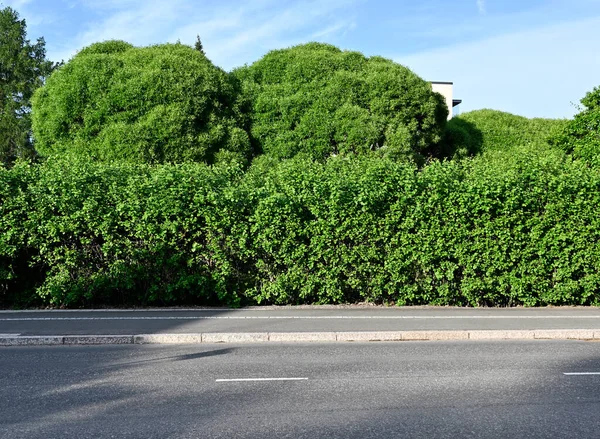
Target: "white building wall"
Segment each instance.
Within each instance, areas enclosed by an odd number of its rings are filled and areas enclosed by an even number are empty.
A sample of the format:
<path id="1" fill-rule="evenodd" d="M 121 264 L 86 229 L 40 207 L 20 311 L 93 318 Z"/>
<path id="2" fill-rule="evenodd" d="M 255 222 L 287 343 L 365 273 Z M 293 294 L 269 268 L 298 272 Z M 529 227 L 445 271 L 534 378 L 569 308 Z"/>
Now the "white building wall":
<path id="1" fill-rule="evenodd" d="M 448 111 L 448 120 L 452 119 L 453 111 L 453 82 L 431 82 L 432 88 L 433 91 L 441 94 L 445 99 L 447 105 Z"/>

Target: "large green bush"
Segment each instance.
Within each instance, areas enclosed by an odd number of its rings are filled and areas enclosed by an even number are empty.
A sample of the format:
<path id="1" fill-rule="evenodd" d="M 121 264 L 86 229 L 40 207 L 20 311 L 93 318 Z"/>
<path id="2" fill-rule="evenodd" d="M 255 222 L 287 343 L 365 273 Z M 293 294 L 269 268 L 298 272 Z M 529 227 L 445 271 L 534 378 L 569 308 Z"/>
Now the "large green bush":
<path id="1" fill-rule="evenodd" d="M 585 95 L 581 102 L 584 107 L 582 111 L 575 116 L 573 120 L 569 121 L 562 131 L 558 133 L 551 139 L 551 143 L 558 146 L 576 158 L 584 160 L 585 162 L 594 166 L 600 166 L 600 86 Z"/>
<path id="2" fill-rule="evenodd" d="M 180 44 L 169 44 L 139 48 L 120 41 L 108 41 L 85 48 L 66 64 L 49 77 L 44 87 L 38 90 L 33 99 L 33 130 L 38 152 L 45 156 L 69 153 L 102 161 L 122 160 L 136 163 L 152 163 L 196 161 L 212 163 L 222 156 L 248 158 L 251 154 L 249 139 L 243 125 L 244 111 L 238 99 L 239 85 L 234 79 L 212 64 L 201 52 Z"/>
<path id="3" fill-rule="evenodd" d="M 489 151 L 529 148 L 534 149 L 548 149 L 550 138 L 564 127 L 567 121 L 559 119 L 549 119 L 535 118 L 531 119 L 495 110 L 484 109 L 465 113 L 449 121 L 447 125 L 443 144 L 444 148 L 443 155 L 458 158 Z"/>
<path id="4" fill-rule="evenodd" d="M 233 164 L 210 167 L 200 164 L 158 166 L 90 163 L 83 160 L 51 160 L 37 166 L 19 164 L 12 170 L 0 169 L 0 301 L 6 306 L 33 303 L 61 306 L 86 306 L 108 304 L 259 304 L 340 303 L 366 301 L 381 303 L 490 306 L 563 304 L 580 305 L 600 304 L 600 218 L 596 212 L 600 201 L 600 171 L 568 158 L 560 151 L 523 149 L 518 156 L 504 150 L 457 162 L 433 162 L 420 170 L 414 165 L 382 158 L 335 158 L 322 163 L 300 158 L 284 161 L 266 157 L 258 158 L 246 174 Z"/>
<path id="5" fill-rule="evenodd" d="M 379 57 L 368 58 L 357 52 L 342 51 L 330 45 L 310 43 L 287 49 L 272 51 L 253 64 L 236 70 L 232 73 L 242 81 L 245 94 L 253 104 L 251 134 L 264 153 L 279 158 L 289 158 L 301 153 L 319 161 L 334 155 L 357 154 L 378 151 L 380 155 L 398 158 L 418 158 L 429 148 L 440 141 L 448 112 L 441 95 L 432 92 L 431 85 L 403 66 Z"/>

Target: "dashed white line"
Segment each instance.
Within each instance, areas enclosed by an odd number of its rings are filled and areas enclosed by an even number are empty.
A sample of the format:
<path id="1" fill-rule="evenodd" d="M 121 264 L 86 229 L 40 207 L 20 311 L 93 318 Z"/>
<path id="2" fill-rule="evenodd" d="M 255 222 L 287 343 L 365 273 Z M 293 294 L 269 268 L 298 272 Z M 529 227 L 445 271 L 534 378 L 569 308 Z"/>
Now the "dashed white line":
<path id="1" fill-rule="evenodd" d="M 253 382 L 276 381 L 305 381 L 309 379 L 306 377 L 301 377 L 297 378 L 246 378 L 224 379 L 216 379 L 216 382 Z"/>
<path id="2" fill-rule="evenodd" d="M 571 372 L 567 373 L 564 373 L 564 375 L 569 376 L 585 376 L 596 375 L 600 375 L 600 372 Z"/>

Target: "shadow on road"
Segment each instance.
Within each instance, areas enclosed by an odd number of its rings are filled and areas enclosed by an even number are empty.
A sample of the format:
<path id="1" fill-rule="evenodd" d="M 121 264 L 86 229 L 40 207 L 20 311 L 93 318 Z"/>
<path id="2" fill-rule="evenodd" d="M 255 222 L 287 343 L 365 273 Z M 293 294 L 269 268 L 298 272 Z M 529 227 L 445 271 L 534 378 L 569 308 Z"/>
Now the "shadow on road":
<path id="1" fill-rule="evenodd" d="M 95 366 L 98 368 L 111 368 L 115 369 L 134 366 L 142 364 L 146 364 L 160 362 L 165 362 L 186 361 L 199 359 L 221 355 L 225 355 L 234 351 L 234 348 L 227 348 L 225 349 L 220 349 L 207 351 L 188 354 L 184 354 L 157 358 L 151 358 L 142 360 L 123 362 L 101 366 Z"/>

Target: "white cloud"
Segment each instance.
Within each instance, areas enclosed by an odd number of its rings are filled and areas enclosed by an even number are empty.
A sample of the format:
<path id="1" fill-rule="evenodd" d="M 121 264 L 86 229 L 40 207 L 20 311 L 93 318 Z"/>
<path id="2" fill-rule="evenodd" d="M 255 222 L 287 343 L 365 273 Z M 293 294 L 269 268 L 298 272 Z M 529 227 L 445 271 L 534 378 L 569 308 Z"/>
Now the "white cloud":
<path id="1" fill-rule="evenodd" d="M 49 54 L 53 59 L 62 59 L 67 60 L 82 48 L 92 43 L 113 39 L 121 39 L 136 45 L 144 45 L 163 42 L 164 29 L 172 26 L 178 19 L 182 9 L 186 6 L 186 2 L 182 0 L 171 0 L 167 2 L 160 0 L 147 0 L 143 1 L 131 0 L 105 0 L 101 1 L 93 0 L 86 0 L 81 3 L 96 12 L 104 15 L 103 19 L 88 24 L 87 29 L 81 32 L 68 42 L 68 44 Z"/>
<path id="2" fill-rule="evenodd" d="M 206 53 L 219 66 L 229 69 L 257 59 L 267 51 L 307 41 L 307 35 L 310 35 L 310 39 L 329 38 L 336 34 L 341 34 L 354 26 L 352 20 L 344 17 L 343 9 L 348 7 L 352 2 L 337 0 L 317 0 L 293 3 L 283 8 L 279 7 L 280 2 L 254 1 L 244 9 L 224 8 L 214 11 L 209 19 L 179 27 L 174 30 L 169 39 L 171 41 L 178 39 L 185 43 L 191 44 L 198 33 L 201 36 Z M 336 18 L 335 24 L 331 25 L 332 18 Z M 222 17 L 229 17 L 225 21 Z"/>
<path id="3" fill-rule="evenodd" d="M 577 103 L 587 92 L 600 83 L 597 73 L 600 69 L 600 57 L 595 56 L 600 45 L 600 17 L 520 32 L 484 40 L 442 48 L 407 56 L 393 57 L 396 61 L 406 65 L 423 77 L 430 80 L 455 81 L 455 98 L 463 99 L 462 111 L 484 108 L 492 108 L 530 117 L 570 117 L 577 111 L 572 103 Z"/>
<path id="4" fill-rule="evenodd" d="M 484 14 L 486 13 L 486 9 L 485 0 L 477 0 L 477 6 L 480 14 Z"/>
<path id="5" fill-rule="evenodd" d="M 337 34 L 341 33 L 345 33 L 350 30 L 354 30 L 356 27 L 356 23 L 352 20 L 348 20 L 344 21 L 341 21 L 314 32 L 310 36 L 310 40 L 318 40 Z"/>
<path id="6" fill-rule="evenodd" d="M 253 61 L 269 50 L 305 41 L 307 34 L 315 38 L 331 37 L 335 34 L 342 34 L 353 26 L 349 8 L 355 0 L 316 0 L 286 3 L 275 0 L 251 0 L 243 2 L 242 6 L 225 2 L 217 3 L 217 6 L 204 5 L 200 7 L 192 0 L 81 0 L 82 5 L 100 14 L 103 18 L 89 25 L 67 45 L 48 53 L 54 59 L 68 59 L 83 47 L 94 42 L 110 39 L 123 39 L 135 45 L 144 45 L 180 41 L 185 44 L 193 44 L 198 34 L 201 38 L 207 55 L 218 65 L 227 69 Z"/>

